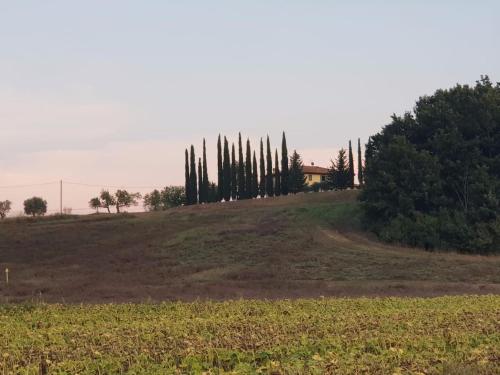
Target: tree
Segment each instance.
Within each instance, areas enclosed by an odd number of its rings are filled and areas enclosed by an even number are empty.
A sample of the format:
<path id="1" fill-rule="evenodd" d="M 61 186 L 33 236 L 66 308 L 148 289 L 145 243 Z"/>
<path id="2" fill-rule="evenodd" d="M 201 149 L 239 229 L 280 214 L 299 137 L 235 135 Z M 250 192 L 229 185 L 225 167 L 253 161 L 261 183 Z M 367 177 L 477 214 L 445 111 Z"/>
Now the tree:
<path id="1" fill-rule="evenodd" d="M 251 150 L 250 143 L 249 139 L 247 139 L 246 146 L 246 150 L 245 171 L 245 199 L 253 198 L 252 197 L 252 167 Z"/>
<path id="2" fill-rule="evenodd" d="M 261 198 L 264 198 L 266 194 L 266 178 L 265 165 L 264 154 L 263 141 L 261 137 L 260 142 L 260 176 L 259 189 L 259 193 Z"/>
<path id="3" fill-rule="evenodd" d="M 269 136 L 267 136 L 267 153 L 266 158 L 267 163 L 266 188 L 266 192 L 268 197 L 270 197 L 274 196 L 273 175 L 272 160 Z"/>
<path id="4" fill-rule="evenodd" d="M 231 196 L 232 200 L 236 200 L 237 198 L 238 193 L 237 176 L 237 165 L 235 153 L 235 147 L 233 142 L 232 145 L 232 149 L 231 156 L 232 154 L 231 163 Z"/>
<path id="5" fill-rule="evenodd" d="M 99 198 L 100 197 L 95 197 L 91 199 L 90 199 L 89 203 L 89 207 L 96 210 L 96 213 L 99 213 L 99 208 L 103 206 L 101 206 L 101 202 Z"/>
<path id="6" fill-rule="evenodd" d="M 437 90 L 433 95 L 421 97 L 417 102 L 413 111 L 400 116 L 393 115 L 390 123 L 369 139 L 365 152 L 364 186 L 361 196 L 365 225 L 383 239 L 428 248 L 453 248 L 471 252 L 499 252 L 500 245 L 500 84 L 493 85 L 488 77 L 482 77 L 475 86 L 459 85 L 447 90 Z"/>
<path id="7" fill-rule="evenodd" d="M 337 157 L 335 162 L 332 162 L 332 166 L 331 171 L 333 179 L 331 182 L 332 187 L 335 189 L 343 190 L 348 188 L 350 186 L 351 178 L 345 149 L 340 149 Z"/>
<path id="8" fill-rule="evenodd" d="M 224 143 L 223 166 L 223 197 L 225 201 L 229 201 L 231 197 L 231 164 L 228 143 L 226 137 L 224 137 Z"/>
<path id="9" fill-rule="evenodd" d="M 239 144 L 238 142 L 239 148 L 238 170 L 238 195 L 239 199 L 245 199 L 246 195 L 245 190 L 246 185 L 245 178 L 244 161 L 243 157 L 243 153 L 241 137 L 241 133 L 239 133 Z"/>
<path id="10" fill-rule="evenodd" d="M 117 213 L 121 213 L 121 208 L 124 207 L 136 206 L 138 203 L 138 199 L 142 198 L 140 193 L 130 193 L 126 190 L 122 190 L 120 189 L 116 191 L 115 196 L 115 205 Z"/>
<path id="11" fill-rule="evenodd" d="M 185 203 L 186 199 L 185 189 L 181 186 L 167 186 L 162 190 L 160 194 L 161 198 L 161 205 L 164 210 L 169 208 L 174 207 L 180 206 Z"/>
<path id="12" fill-rule="evenodd" d="M 217 184 L 218 188 L 217 190 L 218 194 L 218 199 L 216 200 L 221 201 L 223 198 L 223 168 L 222 151 L 221 138 L 220 133 L 218 137 L 217 148 L 217 154 L 218 176 L 218 180 Z"/>
<path id="13" fill-rule="evenodd" d="M 4 220 L 6 216 L 11 209 L 11 202 L 8 200 L 4 200 L 6 201 L 0 201 L 0 219 Z"/>
<path id="14" fill-rule="evenodd" d="M 145 195 L 143 201 L 143 205 L 146 210 L 151 211 L 158 211 L 162 209 L 162 207 L 161 192 L 156 189 L 152 191 L 152 192 Z"/>
<path id="15" fill-rule="evenodd" d="M 209 184 L 208 173 L 207 159 L 206 154 L 206 143 L 204 138 L 203 141 L 203 197 L 202 202 L 207 204 L 208 200 L 208 188 Z"/>
<path id="16" fill-rule="evenodd" d="M 295 194 L 304 190 L 305 186 L 306 178 L 303 171 L 303 162 L 299 154 L 295 150 L 290 158 L 289 181 L 289 193 Z"/>
<path id="17" fill-rule="evenodd" d="M 198 200 L 197 181 L 196 163 L 195 160 L 195 150 L 193 145 L 191 145 L 190 160 L 190 189 L 189 187 L 190 195 L 189 204 L 197 204 Z"/>
<path id="18" fill-rule="evenodd" d="M 200 204 L 203 203 L 203 178 L 202 163 L 201 158 L 199 158 L 198 163 L 198 188 L 199 202 Z"/>
<path id="19" fill-rule="evenodd" d="M 24 201 L 24 211 L 26 215 L 32 215 L 33 217 L 38 216 L 43 216 L 47 211 L 47 201 L 39 197 L 34 197 Z"/>
<path id="20" fill-rule="evenodd" d="M 360 140 L 358 137 L 358 182 L 360 187 L 364 186 L 363 185 L 363 171 L 362 154 Z"/>
<path id="21" fill-rule="evenodd" d="M 256 199 L 259 193 L 258 170 L 258 168 L 257 161 L 255 151 L 253 153 L 253 163 L 252 182 L 252 197 Z"/>
<path id="22" fill-rule="evenodd" d="M 282 143 L 281 166 L 281 191 L 282 195 L 286 195 L 288 194 L 288 190 L 289 184 L 288 185 L 289 168 L 289 164 L 287 146 L 285 132 L 283 132 L 282 137 Z"/>
<path id="23" fill-rule="evenodd" d="M 189 158 L 188 149 L 185 149 L 185 189 L 187 198 L 186 203 L 190 205 L 192 200 L 191 195 L 191 184 L 189 168 Z M 109 211 L 109 205 L 108 207 L 108 213 Z"/>
<path id="24" fill-rule="evenodd" d="M 115 206 L 116 204 L 116 200 L 114 196 L 107 190 L 102 190 L 100 194 L 101 206 L 102 207 L 107 209 L 108 213 L 110 213 L 110 207 Z"/>
<path id="25" fill-rule="evenodd" d="M 349 143 L 348 166 L 348 187 L 352 189 L 353 187 L 354 189 L 354 179 L 355 175 L 354 168 L 354 162 L 353 158 L 352 145 L 350 140 L 349 139 Z"/>
<path id="26" fill-rule="evenodd" d="M 217 202 L 218 200 L 218 188 L 216 184 L 212 182 L 209 183 L 208 194 L 208 202 L 210 203 Z"/>
<path id="27" fill-rule="evenodd" d="M 279 162 L 277 150 L 276 148 L 275 153 L 275 169 L 274 173 L 275 185 L 275 194 L 276 196 L 280 196 L 281 194 L 281 176 L 279 166 Z"/>

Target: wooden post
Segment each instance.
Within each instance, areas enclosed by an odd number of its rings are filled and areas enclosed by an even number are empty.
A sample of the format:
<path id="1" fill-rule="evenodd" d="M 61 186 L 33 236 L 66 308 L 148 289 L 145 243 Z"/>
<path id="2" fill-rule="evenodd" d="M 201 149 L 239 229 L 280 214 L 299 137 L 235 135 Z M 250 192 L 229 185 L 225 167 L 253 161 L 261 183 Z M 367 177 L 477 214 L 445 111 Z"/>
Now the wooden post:
<path id="1" fill-rule="evenodd" d="M 5 268 L 5 275 L 6 283 L 8 286 L 9 282 L 9 269 L 7 268 Z"/>

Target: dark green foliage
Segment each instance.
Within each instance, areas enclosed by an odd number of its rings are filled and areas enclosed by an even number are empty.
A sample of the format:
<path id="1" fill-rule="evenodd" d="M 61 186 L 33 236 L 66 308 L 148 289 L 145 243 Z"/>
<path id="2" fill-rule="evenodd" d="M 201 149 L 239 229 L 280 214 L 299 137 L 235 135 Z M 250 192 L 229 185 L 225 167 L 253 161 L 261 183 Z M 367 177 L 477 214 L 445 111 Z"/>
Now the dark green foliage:
<path id="1" fill-rule="evenodd" d="M 275 153 L 275 168 L 274 172 L 275 188 L 275 194 L 276 196 L 280 196 L 281 194 L 281 176 L 279 166 L 279 162 L 277 150 L 276 148 Z"/>
<path id="2" fill-rule="evenodd" d="M 289 193 L 296 194 L 296 193 L 304 191 L 306 178 L 303 171 L 303 162 L 299 154 L 295 150 L 290 158 L 289 181 Z"/>
<path id="3" fill-rule="evenodd" d="M 156 189 L 149 193 L 144 196 L 143 204 L 144 208 L 148 211 L 158 211 L 162 209 L 163 209 L 162 204 L 161 194 L 159 190 Z M 92 208 L 99 209 L 100 205 L 95 206 L 94 204 L 99 203 L 99 198 L 93 198 L 90 202 Z M 97 202 L 92 200 L 97 199 Z"/>
<path id="4" fill-rule="evenodd" d="M 328 174 L 328 183 L 332 189 L 336 189 L 343 190 L 350 187 L 351 178 L 349 170 L 348 163 L 345 150 L 341 148 L 335 161 L 333 161 Z"/>
<path id="5" fill-rule="evenodd" d="M 266 180 L 265 163 L 264 154 L 263 141 L 261 137 L 260 142 L 260 160 L 259 162 L 260 168 L 259 193 L 260 197 L 265 197 L 266 193 Z"/>
<path id="6" fill-rule="evenodd" d="M 195 152 L 194 147 L 195 146 L 191 145 L 190 160 L 190 198 L 189 204 L 195 204 L 198 202 L 197 179 L 196 165 L 195 156 Z"/>
<path id="7" fill-rule="evenodd" d="M 191 185 L 189 169 L 189 156 L 187 148 L 185 151 L 185 184 L 186 200 L 186 204 L 191 204 Z M 109 205 L 108 208 L 108 213 L 109 211 Z"/>
<path id="8" fill-rule="evenodd" d="M 285 132 L 283 132 L 282 139 L 282 143 L 281 166 L 281 191 L 282 195 L 287 195 L 288 193 L 288 188 L 289 164 L 287 147 L 286 140 Z"/>
<path id="9" fill-rule="evenodd" d="M 217 202 L 218 200 L 218 188 L 216 184 L 212 182 L 209 182 L 208 190 L 207 199 L 209 203 Z"/>
<path id="10" fill-rule="evenodd" d="M 253 153 L 253 162 L 252 181 L 252 197 L 255 198 L 258 196 L 259 192 L 258 173 L 258 168 L 256 156 L 255 151 Z"/>
<path id="11" fill-rule="evenodd" d="M 348 187 L 350 188 L 354 188 L 354 179 L 355 175 L 354 168 L 354 162 L 353 158 L 352 145 L 350 140 L 349 139 L 349 144 L 348 163 Z"/>
<path id="12" fill-rule="evenodd" d="M 245 199 L 248 199 L 252 197 L 252 167 L 251 150 L 250 143 L 249 139 L 247 139 L 246 148 L 245 170 Z"/>
<path id="13" fill-rule="evenodd" d="M 450 90 L 437 90 L 433 96 L 419 98 L 413 113 L 406 113 L 403 117 L 393 116 L 391 123 L 369 140 L 366 149 L 364 182 L 365 186 L 361 196 L 367 225 L 384 239 L 429 248 L 453 248 L 476 252 L 492 252 L 500 249 L 500 130 L 500 84 L 493 85 L 486 76 L 473 87 L 458 85 Z"/>
<path id="14" fill-rule="evenodd" d="M 198 189 L 199 199 L 199 203 L 203 203 L 203 178 L 202 163 L 201 158 L 199 158 L 198 163 Z"/>
<path id="15" fill-rule="evenodd" d="M 232 146 L 232 150 L 231 155 L 232 155 L 231 162 L 231 198 L 234 200 L 238 199 L 237 198 L 238 187 L 237 184 L 237 166 L 235 152 L 235 147 L 233 142 Z"/>
<path id="16" fill-rule="evenodd" d="M 34 197 L 24 201 L 24 211 L 26 215 L 39 216 L 43 216 L 47 211 L 47 201 L 39 197 Z"/>
<path id="17" fill-rule="evenodd" d="M 228 142 L 226 137 L 224 137 L 224 142 L 223 165 L 223 197 L 225 201 L 229 201 L 231 197 L 231 164 L 229 151 Z"/>
<path id="18" fill-rule="evenodd" d="M 117 213 L 120 213 L 122 207 L 127 207 L 134 206 L 138 205 L 138 201 L 141 197 L 141 193 L 131 193 L 126 190 L 117 190 L 115 194 L 115 205 Z"/>
<path id="19" fill-rule="evenodd" d="M 363 186 L 363 169 L 362 154 L 360 140 L 358 137 L 358 182 L 360 187 Z"/>
<path id="20" fill-rule="evenodd" d="M 208 201 L 208 187 L 209 183 L 208 176 L 208 170 L 206 152 L 206 143 L 204 138 L 203 140 L 203 187 L 202 202 L 205 203 Z"/>
<path id="21" fill-rule="evenodd" d="M 243 153 L 241 137 L 241 133 L 239 133 L 239 138 L 238 145 L 239 149 L 238 170 L 238 195 L 239 199 L 245 199 L 246 195 L 245 188 L 246 187 L 245 176 L 244 164 Z"/>
<path id="22" fill-rule="evenodd" d="M 267 153 L 266 157 L 267 161 L 266 188 L 266 193 L 268 197 L 270 197 L 274 196 L 273 175 L 273 168 L 272 164 L 273 164 L 272 160 L 270 144 L 269 136 L 267 136 Z"/>
<path id="23" fill-rule="evenodd" d="M 223 170 L 222 149 L 221 138 L 220 133 L 218 137 L 217 148 L 217 154 L 218 176 L 218 180 L 217 185 L 218 187 L 217 191 L 218 195 L 218 201 L 221 201 L 223 197 Z"/>
<path id="24" fill-rule="evenodd" d="M 101 207 L 106 208 L 109 214 L 111 212 L 109 208 L 113 206 L 116 204 L 116 200 L 114 196 L 107 190 L 102 190 L 99 197 L 101 201 Z"/>
<path id="25" fill-rule="evenodd" d="M 150 211 L 154 211 L 165 210 L 169 208 L 179 206 L 186 202 L 185 189 L 180 186 L 166 186 L 161 192 L 156 189 L 150 193 L 145 195 L 143 203 L 146 210 Z"/>

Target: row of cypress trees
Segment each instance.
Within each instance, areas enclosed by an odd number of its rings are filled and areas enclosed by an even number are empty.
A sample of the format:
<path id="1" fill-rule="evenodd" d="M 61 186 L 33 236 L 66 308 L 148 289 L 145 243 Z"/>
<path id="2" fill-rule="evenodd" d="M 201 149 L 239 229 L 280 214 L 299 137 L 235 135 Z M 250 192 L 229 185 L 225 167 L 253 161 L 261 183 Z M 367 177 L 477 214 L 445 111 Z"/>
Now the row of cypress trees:
<path id="1" fill-rule="evenodd" d="M 199 158 L 197 167 L 194 147 L 192 144 L 189 152 L 185 149 L 185 179 L 186 203 L 191 204 L 252 198 L 285 195 L 289 194 L 289 166 L 288 153 L 285 133 L 283 131 L 282 138 L 281 161 L 278 157 L 278 149 L 275 150 L 274 161 L 274 167 L 269 137 L 267 135 L 266 146 L 266 157 L 264 157 L 264 145 L 261 137 L 260 144 L 259 164 L 257 164 L 257 156 L 255 151 L 252 152 L 250 140 L 246 140 L 245 154 L 240 132 L 238 138 L 238 158 L 236 152 L 234 142 L 229 149 L 229 143 L 226 137 L 222 139 L 219 134 L 217 145 L 217 164 L 218 172 L 217 185 L 208 181 L 205 138 L 203 142 L 203 158 Z"/>

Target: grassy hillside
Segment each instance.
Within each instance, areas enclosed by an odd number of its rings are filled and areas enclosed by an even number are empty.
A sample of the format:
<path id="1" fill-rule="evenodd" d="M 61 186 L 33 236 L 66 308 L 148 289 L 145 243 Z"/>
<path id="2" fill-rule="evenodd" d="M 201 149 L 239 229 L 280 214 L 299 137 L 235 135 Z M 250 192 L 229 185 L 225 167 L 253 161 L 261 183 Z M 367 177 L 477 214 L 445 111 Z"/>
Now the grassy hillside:
<path id="1" fill-rule="evenodd" d="M 346 191 L 299 195 L 279 198 L 184 207 L 156 213 L 111 215 L 96 215 L 81 217 L 9 220 L 0 223 L 0 267 L 10 268 L 10 284 L 0 283 L 0 294 L 4 301 L 37 300 L 53 302 L 81 302 L 134 301 L 175 299 L 259 297 L 275 298 L 284 297 L 384 295 L 410 295 L 427 296 L 464 293 L 500 293 L 500 257 L 475 256 L 452 253 L 433 253 L 383 244 L 359 230 L 359 208 L 355 199 L 357 191 Z"/>
<path id="2" fill-rule="evenodd" d="M 460 296 L 431 299 L 407 298 L 360 299 L 334 299 L 263 301 L 243 300 L 227 302 L 97 305 L 0 305 L 0 373 L 45 374 L 221 374 L 404 374 L 498 374 L 500 370 L 500 296 L 468 297 Z"/>

